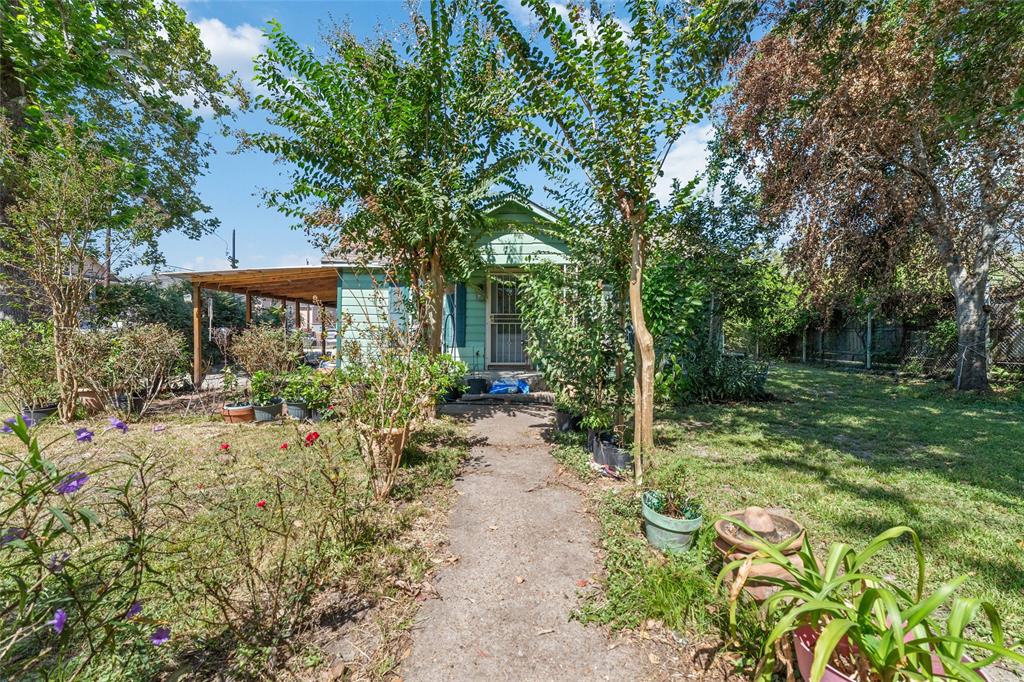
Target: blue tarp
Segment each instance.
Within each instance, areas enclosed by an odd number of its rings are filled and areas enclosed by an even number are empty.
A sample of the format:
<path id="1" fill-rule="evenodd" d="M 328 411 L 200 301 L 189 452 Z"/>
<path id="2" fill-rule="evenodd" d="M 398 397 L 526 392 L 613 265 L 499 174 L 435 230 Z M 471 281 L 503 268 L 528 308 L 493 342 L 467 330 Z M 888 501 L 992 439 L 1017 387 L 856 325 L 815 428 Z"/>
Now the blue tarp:
<path id="1" fill-rule="evenodd" d="M 512 394 L 517 393 L 528 394 L 530 391 L 529 383 L 522 379 L 499 379 L 493 382 L 488 392 L 490 394 Z"/>

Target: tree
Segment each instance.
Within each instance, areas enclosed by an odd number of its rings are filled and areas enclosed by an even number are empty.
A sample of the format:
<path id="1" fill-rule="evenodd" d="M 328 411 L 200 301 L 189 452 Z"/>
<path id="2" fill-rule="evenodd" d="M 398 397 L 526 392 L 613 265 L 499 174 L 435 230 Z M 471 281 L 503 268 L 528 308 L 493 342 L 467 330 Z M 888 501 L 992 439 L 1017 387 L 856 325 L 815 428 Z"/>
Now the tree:
<path id="1" fill-rule="evenodd" d="M 636 480 L 642 481 L 644 456 L 653 446 L 655 346 L 643 310 L 642 287 L 645 265 L 660 222 L 651 219 L 659 207 L 653 191 L 667 156 L 688 125 L 702 120 L 721 91 L 720 72 L 724 61 L 744 35 L 755 4 L 712 0 L 703 3 L 679 5 L 657 0 L 629 0 L 625 3 L 626 21 L 594 3 L 587 6 L 571 4 L 565 13 L 544 0 L 522 0 L 547 44 L 545 49 L 534 45 L 520 31 L 498 0 L 484 0 L 483 8 L 526 87 L 529 120 L 522 121 L 523 129 L 540 151 L 542 167 L 556 177 L 576 168 L 584 178 L 582 187 L 570 187 L 561 195 L 571 203 L 567 211 L 580 215 L 608 262 L 620 265 L 614 279 L 625 281 L 635 342 L 634 401 L 634 455 Z"/>
<path id="2" fill-rule="evenodd" d="M 215 219 L 196 216 L 207 209 L 195 192 L 195 178 L 204 171 L 203 157 L 211 150 L 210 144 L 198 136 L 201 120 L 192 108 L 209 109 L 218 117 L 230 112 L 224 94 L 242 91 L 219 74 L 201 40 L 198 31 L 179 6 L 169 0 L 9 0 L 0 6 L 0 112 L 15 135 L 25 132 L 36 147 L 52 144 L 47 117 L 62 118 L 70 115 L 92 131 L 107 153 L 131 165 L 137 180 L 168 215 L 167 229 L 181 229 L 192 237 L 216 226 Z M 9 187 L 0 192 L 0 213 L 6 204 Z"/>
<path id="3" fill-rule="evenodd" d="M 959 0 L 863 0 L 859 2 L 797 3 L 779 14 L 779 23 L 738 60 L 736 90 L 725 111 L 731 136 L 750 156 L 749 172 L 761 180 L 766 211 L 789 220 L 796 230 L 790 254 L 802 272 L 808 289 L 821 300 L 832 292 L 870 286 L 875 296 L 886 297 L 888 288 L 906 284 L 908 264 L 921 264 L 916 279 L 926 282 L 933 269 L 943 269 L 955 303 L 959 350 L 955 382 L 959 389 L 987 389 L 988 296 L 990 263 L 999 252 L 1020 252 L 1024 230 L 1024 146 L 1024 4 Z"/>
<path id="4" fill-rule="evenodd" d="M 492 194 L 496 187 L 517 188 L 513 173 L 525 159 L 525 153 L 511 145 L 508 110 L 519 84 L 501 64 L 500 50 L 464 3 L 432 0 L 428 16 L 414 12 L 401 49 L 385 38 L 366 43 L 340 28 L 327 38 L 331 56 L 322 60 L 287 36 L 279 24 L 271 24 L 268 51 L 257 59 L 256 80 L 269 91 L 255 100 L 281 131 L 247 134 L 246 142 L 294 165 L 289 189 L 266 193 L 267 202 L 290 216 L 300 218 L 307 229 L 326 234 L 326 247 L 365 261 L 384 260 L 399 271 L 409 283 L 428 347 L 435 353 L 441 351 L 443 298 L 449 276 L 466 274 L 476 264 L 474 243 L 487 226 L 485 210 L 503 197 Z"/>
<path id="5" fill-rule="evenodd" d="M 0 221 L 0 270 L 20 273 L 20 277 L 8 278 L 5 284 L 22 298 L 46 309 L 53 324 L 53 360 L 60 391 L 59 409 L 62 419 L 72 419 L 77 399 L 77 368 L 73 361 L 72 337 L 79 327 L 82 312 L 96 283 L 102 278 L 105 268 L 98 262 L 105 246 L 115 253 L 131 254 L 141 245 L 152 243 L 153 234 L 166 219 L 160 207 L 129 192 L 136 185 L 129 169 L 106 155 L 93 135 L 79 131 L 72 120 L 49 122 L 49 134 L 56 143 L 51 149 L 24 143 L 24 138 L 13 138 L 0 118 L 0 178 L 18 177 L 13 203 L 8 204 L 4 221 Z M 113 233 L 106 230 L 113 222 L 121 227 Z"/>

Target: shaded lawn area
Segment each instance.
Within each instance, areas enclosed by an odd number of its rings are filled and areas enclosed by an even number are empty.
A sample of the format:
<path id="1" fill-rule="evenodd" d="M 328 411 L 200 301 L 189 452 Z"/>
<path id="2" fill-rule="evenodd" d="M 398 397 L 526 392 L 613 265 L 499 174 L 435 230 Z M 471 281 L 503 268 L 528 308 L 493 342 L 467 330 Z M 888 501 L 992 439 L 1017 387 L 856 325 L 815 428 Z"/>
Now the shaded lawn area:
<path id="1" fill-rule="evenodd" d="M 1007 392 L 987 397 L 957 395 L 943 384 L 790 365 L 773 367 L 769 387 L 779 399 L 771 403 L 697 406 L 659 416 L 652 483 L 663 486 L 674 482 L 703 501 L 712 516 L 749 505 L 786 508 L 805 525 L 818 548 L 839 540 L 859 547 L 876 534 L 894 525 L 911 525 L 921 536 L 928 561 L 929 587 L 964 573 L 972 576 L 958 594 L 985 598 L 996 605 L 1012 638 L 1024 637 L 1024 396 Z M 872 559 L 874 572 L 908 578 L 914 573 L 910 546 L 904 551 L 890 551 Z"/>

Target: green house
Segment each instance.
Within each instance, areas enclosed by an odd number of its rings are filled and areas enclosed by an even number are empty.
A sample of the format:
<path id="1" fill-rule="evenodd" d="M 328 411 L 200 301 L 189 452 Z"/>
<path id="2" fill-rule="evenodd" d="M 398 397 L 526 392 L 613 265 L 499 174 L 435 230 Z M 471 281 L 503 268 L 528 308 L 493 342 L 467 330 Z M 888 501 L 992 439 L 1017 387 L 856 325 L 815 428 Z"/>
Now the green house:
<path id="1" fill-rule="evenodd" d="M 475 371 L 494 369 L 525 369 L 531 365 L 524 351 L 524 335 L 520 317 L 518 289 L 524 266 L 540 262 L 566 263 L 568 246 L 557 236 L 555 217 L 533 202 L 508 201 L 490 212 L 496 228 L 477 242 L 482 268 L 465 281 L 450 286 L 445 298 L 443 343 L 446 351 Z M 359 340 L 360 330 L 368 325 L 393 323 L 403 314 L 402 291 L 381 282 L 383 272 L 375 272 L 363 265 L 324 260 L 338 269 L 337 300 L 341 311 L 352 317 L 353 325 L 346 333 L 349 339 Z M 382 301 L 381 290 L 388 291 L 389 301 Z"/>
<path id="2" fill-rule="evenodd" d="M 446 293 L 444 311 L 444 344 L 446 352 L 465 362 L 472 371 L 529 369 L 530 364 L 524 350 L 524 336 L 519 307 L 519 283 L 526 265 L 539 262 L 566 263 L 568 246 L 559 238 L 556 217 L 533 202 L 510 200 L 490 211 L 495 228 L 477 242 L 482 266 L 465 281 L 453 284 Z M 345 330 L 346 338 L 359 340 L 360 330 L 392 323 L 404 314 L 402 287 L 388 285 L 382 268 L 324 258 L 320 264 L 294 267 L 242 269 L 169 274 L 170 278 L 187 279 L 192 282 L 194 379 L 198 382 L 202 375 L 203 289 L 226 291 L 245 296 L 246 322 L 252 321 L 253 300 L 267 299 L 294 306 L 294 327 L 320 333 L 322 348 L 327 346 L 327 334 L 314 323 L 312 311 L 318 302 L 352 317 L 353 324 Z"/>

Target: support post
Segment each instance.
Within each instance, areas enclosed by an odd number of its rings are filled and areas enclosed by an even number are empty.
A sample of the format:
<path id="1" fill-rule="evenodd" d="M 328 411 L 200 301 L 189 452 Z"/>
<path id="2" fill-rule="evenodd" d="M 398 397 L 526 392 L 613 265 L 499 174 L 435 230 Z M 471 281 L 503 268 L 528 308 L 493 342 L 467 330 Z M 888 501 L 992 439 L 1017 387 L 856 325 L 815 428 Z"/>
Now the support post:
<path id="1" fill-rule="evenodd" d="M 252 304 L 253 302 L 251 293 L 246 292 L 245 297 L 245 322 L 246 326 L 251 326 L 252 322 L 252 311 L 253 307 Z"/>
<path id="2" fill-rule="evenodd" d="M 193 338 L 193 381 L 195 389 L 198 391 L 202 375 L 202 328 L 201 285 L 197 282 L 193 282 L 192 287 L 192 316 Z"/>
<path id="3" fill-rule="evenodd" d="M 301 303 L 298 299 L 293 303 L 295 303 L 295 308 L 294 312 L 295 316 L 295 330 L 301 330 L 302 326 L 302 316 Z"/>
<path id="4" fill-rule="evenodd" d="M 279 300 L 281 311 L 281 320 L 283 329 L 287 330 L 287 300 L 283 298 Z"/>
<path id="5" fill-rule="evenodd" d="M 869 310 L 867 314 L 866 336 L 865 343 L 865 366 L 869 371 L 872 367 L 872 323 L 873 321 L 872 314 Z"/>
<path id="6" fill-rule="evenodd" d="M 807 362 L 807 330 L 806 325 L 803 330 L 802 338 L 801 359 L 802 364 Z"/>

